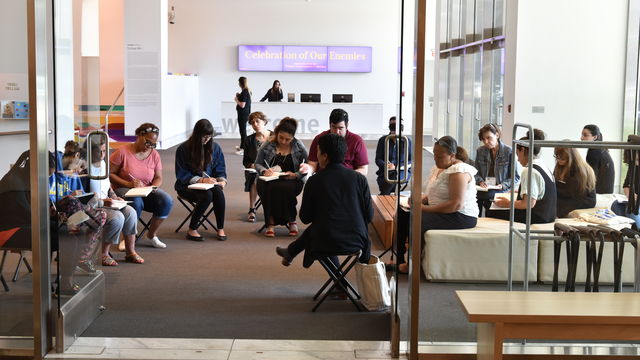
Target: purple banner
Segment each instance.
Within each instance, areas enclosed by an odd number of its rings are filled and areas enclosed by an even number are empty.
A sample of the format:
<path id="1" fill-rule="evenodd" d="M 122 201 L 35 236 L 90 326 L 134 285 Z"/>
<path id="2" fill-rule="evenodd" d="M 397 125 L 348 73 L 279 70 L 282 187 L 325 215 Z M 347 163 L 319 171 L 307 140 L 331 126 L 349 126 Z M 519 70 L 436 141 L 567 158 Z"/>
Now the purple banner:
<path id="1" fill-rule="evenodd" d="M 296 72 L 371 72 L 372 66 L 372 47 L 320 46 L 297 46 L 265 45 L 239 45 L 238 50 L 238 71 L 273 71 Z"/>
<path id="2" fill-rule="evenodd" d="M 241 45 L 238 48 L 238 71 L 282 71 L 282 54 L 283 46 Z"/>
<path id="3" fill-rule="evenodd" d="M 327 47 L 323 46 L 283 46 L 283 71 L 288 72 L 327 72 Z"/>
<path id="4" fill-rule="evenodd" d="M 327 54 L 328 52 L 328 72 L 371 72 L 372 64 L 371 58 L 372 54 L 372 47 L 347 47 L 341 46 L 339 47 L 328 47 Z"/>

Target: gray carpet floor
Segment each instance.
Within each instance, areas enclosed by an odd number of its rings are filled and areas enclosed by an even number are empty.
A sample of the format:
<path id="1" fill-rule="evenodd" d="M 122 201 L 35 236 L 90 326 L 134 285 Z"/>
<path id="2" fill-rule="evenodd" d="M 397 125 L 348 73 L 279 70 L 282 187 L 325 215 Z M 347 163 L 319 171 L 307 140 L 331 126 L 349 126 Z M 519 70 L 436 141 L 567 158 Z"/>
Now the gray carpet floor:
<path id="1" fill-rule="evenodd" d="M 115 268 L 100 267 L 106 274 L 107 287 L 106 310 L 81 336 L 205 338 L 356 340 L 388 340 L 390 335 L 390 319 L 388 313 L 357 312 L 349 301 L 327 301 L 316 313 L 312 313 L 313 295 L 326 278 L 324 271 L 317 265 L 304 269 L 299 258 L 288 268 L 282 266 L 274 250 L 277 245 L 286 245 L 294 239 L 287 236 L 284 228 L 279 229 L 277 238 L 267 238 L 255 231 L 261 226 L 262 214 L 258 214 L 258 222 L 252 224 L 245 222 L 249 196 L 243 192 L 243 175 L 241 157 L 234 154 L 235 140 L 218 140 L 225 152 L 229 183 L 225 191 L 227 202 L 225 230 L 230 238 L 225 242 L 210 239 L 202 243 L 185 240 L 185 230 L 175 234 L 174 229 L 188 213 L 176 202 L 169 219 L 162 225 L 159 235 L 168 245 L 168 249 L 156 249 L 140 245 L 138 251 L 146 260 L 145 264 L 139 265 L 122 262 Z M 472 341 L 475 337 L 474 327 L 467 322 L 454 296 L 456 289 L 505 289 L 503 284 L 458 284 L 430 283 L 423 281 L 421 286 L 420 339 L 432 341 Z M 31 277 L 23 275 L 18 282 L 10 284 L 12 292 L 0 294 L 0 335 L 29 335 L 31 331 L 30 295 Z M 164 189 L 174 196 L 174 149 L 160 151 L 163 161 Z M 402 331 L 406 333 L 407 297 L 406 276 L 401 276 L 399 283 L 400 305 L 403 322 Z M 370 227 L 370 236 L 376 253 L 382 252 L 377 233 Z M 375 180 L 375 166 L 371 166 L 368 178 L 373 194 L 378 192 Z M 373 162 L 376 142 L 368 140 L 369 158 Z M 4 273 L 9 278 L 13 264 L 11 260 Z M 116 260 L 122 260 L 125 253 L 114 253 Z M 425 163 L 426 170 L 434 163 L 427 157 Z M 213 233 L 205 230 L 203 234 L 212 237 Z"/>

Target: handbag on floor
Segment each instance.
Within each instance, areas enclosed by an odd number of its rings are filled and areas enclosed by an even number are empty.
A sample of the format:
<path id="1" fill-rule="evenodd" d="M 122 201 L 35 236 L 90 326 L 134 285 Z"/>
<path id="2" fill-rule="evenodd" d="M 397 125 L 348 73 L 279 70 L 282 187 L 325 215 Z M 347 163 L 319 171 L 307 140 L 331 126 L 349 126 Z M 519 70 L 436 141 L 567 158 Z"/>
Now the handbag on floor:
<path id="1" fill-rule="evenodd" d="M 361 303 L 370 311 L 377 311 L 384 310 L 391 305 L 391 298 L 390 289 L 386 274 L 384 263 L 375 255 L 371 255 L 368 264 L 360 263 L 356 263 L 355 267 L 356 273 L 356 281 L 358 290 L 361 296 Z"/>

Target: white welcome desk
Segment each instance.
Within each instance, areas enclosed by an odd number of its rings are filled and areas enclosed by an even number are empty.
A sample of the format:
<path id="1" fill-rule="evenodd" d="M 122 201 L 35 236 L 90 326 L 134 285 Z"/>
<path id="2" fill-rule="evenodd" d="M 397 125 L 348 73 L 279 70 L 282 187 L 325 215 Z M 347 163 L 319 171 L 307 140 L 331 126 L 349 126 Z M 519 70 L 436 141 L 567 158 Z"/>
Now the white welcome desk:
<path id="1" fill-rule="evenodd" d="M 309 139 L 329 128 L 329 115 L 334 108 L 343 108 L 349 115 L 349 130 L 366 138 L 366 134 L 376 134 L 376 140 L 379 136 L 379 133 L 386 128 L 386 122 L 383 118 L 383 105 L 375 103 L 320 103 L 298 102 L 252 102 L 251 112 L 259 111 L 263 112 L 269 120 L 268 128 L 273 129 L 275 123 L 287 116 L 297 119 L 299 123 L 296 138 Z M 237 114 L 235 109 L 236 103 L 230 101 L 221 103 L 221 127 L 215 129 L 222 134 L 218 137 L 225 138 L 239 138 L 239 132 L 237 128 Z M 248 134 L 253 132 L 249 127 Z"/>

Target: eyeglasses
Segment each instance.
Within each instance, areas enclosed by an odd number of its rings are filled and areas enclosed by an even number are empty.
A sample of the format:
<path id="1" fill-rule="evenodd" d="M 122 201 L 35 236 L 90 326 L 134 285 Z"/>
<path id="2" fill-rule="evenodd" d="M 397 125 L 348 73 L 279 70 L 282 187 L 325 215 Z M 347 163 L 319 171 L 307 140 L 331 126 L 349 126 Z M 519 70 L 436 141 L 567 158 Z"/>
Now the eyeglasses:
<path id="1" fill-rule="evenodd" d="M 159 129 L 156 127 L 149 127 L 145 129 L 144 129 L 139 132 L 139 135 L 142 135 L 150 133 L 159 133 Z"/>
<path id="2" fill-rule="evenodd" d="M 157 146 L 157 142 L 152 142 L 148 140 L 146 140 L 145 143 L 145 147 L 148 148 L 155 149 Z"/>
<path id="3" fill-rule="evenodd" d="M 554 154 L 553 157 L 558 160 L 568 160 L 568 157 L 567 156 Z"/>
<path id="4" fill-rule="evenodd" d="M 212 138 L 212 135 L 203 135 L 202 137 L 202 141 L 205 142 L 206 142 Z"/>

